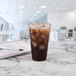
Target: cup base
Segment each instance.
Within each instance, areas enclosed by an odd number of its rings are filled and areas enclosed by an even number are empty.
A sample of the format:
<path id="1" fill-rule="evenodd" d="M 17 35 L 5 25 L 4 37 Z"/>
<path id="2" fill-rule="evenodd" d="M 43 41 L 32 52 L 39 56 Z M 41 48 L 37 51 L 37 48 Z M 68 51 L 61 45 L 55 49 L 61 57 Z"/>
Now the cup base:
<path id="1" fill-rule="evenodd" d="M 32 58 L 32 60 L 37 61 L 45 61 L 46 59 L 47 58 L 42 59 L 38 59 Z"/>

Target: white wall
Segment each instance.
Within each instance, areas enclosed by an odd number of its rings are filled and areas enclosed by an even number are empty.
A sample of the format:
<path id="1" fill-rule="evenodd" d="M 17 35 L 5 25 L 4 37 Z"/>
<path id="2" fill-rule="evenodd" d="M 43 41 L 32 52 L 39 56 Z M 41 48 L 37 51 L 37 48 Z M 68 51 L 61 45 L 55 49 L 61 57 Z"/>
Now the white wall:
<path id="1" fill-rule="evenodd" d="M 61 26 L 65 26 L 69 29 L 70 28 L 74 28 L 72 27 L 76 26 L 76 13 L 70 12 L 69 13 L 65 12 L 49 12 L 48 15 L 48 21 L 47 19 L 48 23 L 50 23 L 52 26 L 52 31 L 58 30 Z"/>

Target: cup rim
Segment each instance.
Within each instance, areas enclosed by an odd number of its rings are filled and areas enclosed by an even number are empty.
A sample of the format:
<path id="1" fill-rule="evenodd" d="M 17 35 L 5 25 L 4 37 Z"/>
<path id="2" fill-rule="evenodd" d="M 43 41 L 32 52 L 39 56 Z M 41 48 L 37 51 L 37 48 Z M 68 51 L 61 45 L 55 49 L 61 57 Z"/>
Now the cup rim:
<path id="1" fill-rule="evenodd" d="M 34 22 L 27 24 L 30 25 L 34 23 L 40 23 L 49 24 L 51 27 L 51 24 L 50 23 L 42 22 Z"/>

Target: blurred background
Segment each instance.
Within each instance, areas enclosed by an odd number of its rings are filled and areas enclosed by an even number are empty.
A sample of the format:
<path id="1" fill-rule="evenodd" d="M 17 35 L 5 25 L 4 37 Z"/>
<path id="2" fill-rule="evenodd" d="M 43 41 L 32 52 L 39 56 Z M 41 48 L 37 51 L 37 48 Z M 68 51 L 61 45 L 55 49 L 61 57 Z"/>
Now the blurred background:
<path id="1" fill-rule="evenodd" d="M 18 40 L 23 40 L 23 39 L 27 41 L 29 41 L 29 29 L 28 24 L 34 22 L 41 22 L 50 23 L 51 25 L 50 41 L 76 41 L 76 0 L 0 0 L 0 42 L 6 42 Z"/>

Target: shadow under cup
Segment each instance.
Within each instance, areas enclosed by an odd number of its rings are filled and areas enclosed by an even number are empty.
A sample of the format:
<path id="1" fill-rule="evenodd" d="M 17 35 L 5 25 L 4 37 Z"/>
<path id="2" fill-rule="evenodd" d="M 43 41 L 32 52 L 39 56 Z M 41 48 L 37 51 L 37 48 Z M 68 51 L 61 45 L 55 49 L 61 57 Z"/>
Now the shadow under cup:
<path id="1" fill-rule="evenodd" d="M 46 60 L 47 54 L 48 44 L 49 38 L 50 28 L 50 24 L 46 23 L 31 23 L 33 24 L 29 24 L 29 30 L 30 34 L 31 46 L 32 55 L 32 59 L 36 61 L 42 61 Z"/>

